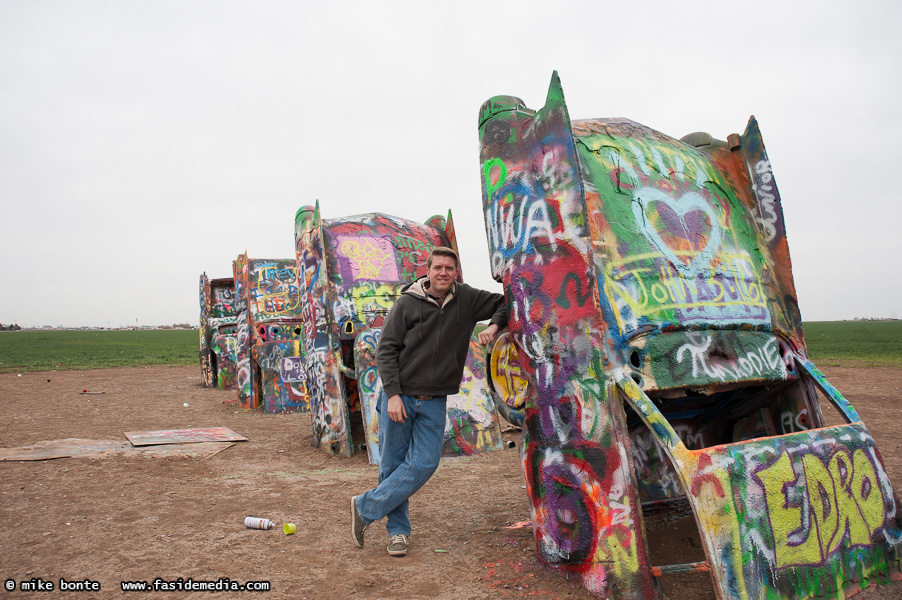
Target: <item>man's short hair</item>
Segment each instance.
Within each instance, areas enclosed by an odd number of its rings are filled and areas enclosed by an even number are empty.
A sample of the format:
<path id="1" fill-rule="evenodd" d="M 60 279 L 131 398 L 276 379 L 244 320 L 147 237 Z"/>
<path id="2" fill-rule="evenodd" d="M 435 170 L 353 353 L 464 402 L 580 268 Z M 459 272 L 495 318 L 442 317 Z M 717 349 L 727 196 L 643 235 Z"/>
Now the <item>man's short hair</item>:
<path id="1" fill-rule="evenodd" d="M 458 254 L 453 249 L 442 246 L 434 247 L 427 259 L 427 269 L 431 268 L 434 256 L 445 256 L 453 258 L 455 262 L 455 267 L 459 270 L 460 264 Z"/>

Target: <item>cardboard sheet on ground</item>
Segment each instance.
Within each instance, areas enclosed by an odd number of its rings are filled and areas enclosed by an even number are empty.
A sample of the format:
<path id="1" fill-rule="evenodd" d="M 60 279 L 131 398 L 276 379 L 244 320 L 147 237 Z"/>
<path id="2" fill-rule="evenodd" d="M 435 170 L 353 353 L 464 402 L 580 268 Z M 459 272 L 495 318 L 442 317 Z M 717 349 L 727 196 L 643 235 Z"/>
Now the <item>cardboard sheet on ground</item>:
<path id="1" fill-rule="evenodd" d="M 135 431 L 123 433 L 134 446 L 144 446 L 164 444 L 177 444 L 193 442 L 228 442 L 247 441 L 247 439 L 226 427 L 217 427 L 213 428 L 150 431 Z"/>
<path id="2" fill-rule="evenodd" d="M 36 461 L 70 457 L 99 458 L 122 453 L 149 456 L 178 456 L 200 458 L 208 458 L 235 444 L 228 442 L 212 442 L 190 443 L 137 447 L 130 442 L 118 440 L 93 440 L 70 438 L 66 439 L 45 441 L 30 445 L 12 448 L 0 448 L 0 461 Z"/>

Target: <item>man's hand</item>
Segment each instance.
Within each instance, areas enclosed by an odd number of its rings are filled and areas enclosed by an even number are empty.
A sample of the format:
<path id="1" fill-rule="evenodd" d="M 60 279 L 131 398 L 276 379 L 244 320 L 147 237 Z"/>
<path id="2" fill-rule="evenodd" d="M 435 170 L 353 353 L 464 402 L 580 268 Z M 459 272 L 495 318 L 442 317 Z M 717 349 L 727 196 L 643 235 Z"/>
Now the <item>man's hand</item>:
<path id="1" fill-rule="evenodd" d="M 480 344 L 486 345 L 492 342 L 495 338 L 499 329 L 496 323 L 490 323 L 485 329 L 478 334 L 478 340 Z"/>
<path id="2" fill-rule="evenodd" d="M 407 418 L 405 407 L 400 395 L 393 395 L 388 400 L 387 408 L 389 417 L 394 421 L 399 422 L 404 422 Z"/>

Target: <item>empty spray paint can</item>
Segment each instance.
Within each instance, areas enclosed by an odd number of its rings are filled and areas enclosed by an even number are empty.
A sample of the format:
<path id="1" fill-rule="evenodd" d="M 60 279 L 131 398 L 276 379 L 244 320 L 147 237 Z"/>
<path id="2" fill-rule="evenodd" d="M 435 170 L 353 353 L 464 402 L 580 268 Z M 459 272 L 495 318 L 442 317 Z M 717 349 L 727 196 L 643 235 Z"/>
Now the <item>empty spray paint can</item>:
<path id="1" fill-rule="evenodd" d="M 245 518 L 245 527 L 255 529 L 262 529 L 266 530 L 271 529 L 273 524 L 271 520 L 263 518 L 258 518 L 249 516 Z"/>

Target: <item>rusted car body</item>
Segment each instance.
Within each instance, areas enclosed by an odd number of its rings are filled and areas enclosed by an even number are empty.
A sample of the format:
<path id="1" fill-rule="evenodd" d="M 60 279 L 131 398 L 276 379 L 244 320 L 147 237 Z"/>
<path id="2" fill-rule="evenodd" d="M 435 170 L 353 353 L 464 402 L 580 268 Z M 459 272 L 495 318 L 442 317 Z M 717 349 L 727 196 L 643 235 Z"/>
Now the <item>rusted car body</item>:
<path id="1" fill-rule="evenodd" d="M 902 532 L 899 503 L 872 437 L 854 409 L 807 358 L 779 194 L 754 116 L 742 135 L 732 134 L 725 143 L 700 133 L 678 140 L 626 119 L 570 120 L 556 72 L 544 108 L 531 111 L 516 97 L 497 96 L 484 103 L 479 120 L 484 211 L 493 276 L 503 283 L 511 310 L 510 332 L 495 345 L 491 362 L 496 390 L 525 424 L 521 453 L 540 557 L 549 566 L 580 578 L 587 588 L 606 598 L 658 598 L 657 578 L 673 572 L 708 571 L 720 599 L 843 598 L 874 582 L 900 579 Z M 652 513 L 692 509 L 707 559 L 699 564 L 651 565 L 644 525 Z M 826 427 L 821 407 L 833 405 L 845 424 Z"/>
<path id="2" fill-rule="evenodd" d="M 235 288 L 233 278 L 209 279 L 204 272 L 200 277 L 200 359 L 204 386 L 222 389 L 235 389 L 236 381 L 236 329 Z"/>
<path id="3" fill-rule="evenodd" d="M 309 411 L 310 405 L 303 362 L 303 333 L 300 317 L 300 307 L 294 259 L 248 259 L 246 253 L 239 256 L 233 264 L 237 295 L 237 395 L 239 408 L 248 409 L 262 406 L 267 413 L 295 412 Z"/>
<path id="4" fill-rule="evenodd" d="M 426 273 L 428 253 L 436 246 L 456 247 L 452 218 L 435 216 L 423 224 L 379 213 L 372 213 L 332 219 L 321 219 L 318 201 L 316 206 L 304 206 L 297 211 L 295 236 L 305 343 L 305 363 L 311 399 L 314 444 L 331 454 L 351 456 L 355 451 L 350 414 L 360 410 L 365 441 L 358 443 L 357 449 L 365 445 L 370 463 L 379 463 L 377 400 L 382 387 L 375 363 L 375 351 L 385 316 L 406 285 Z M 448 398 L 448 413 L 443 450 L 444 454 L 468 454 L 500 448 L 501 438 L 497 414 L 486 383 L 484 351 L 473 337 L 460 393 Z"/>

